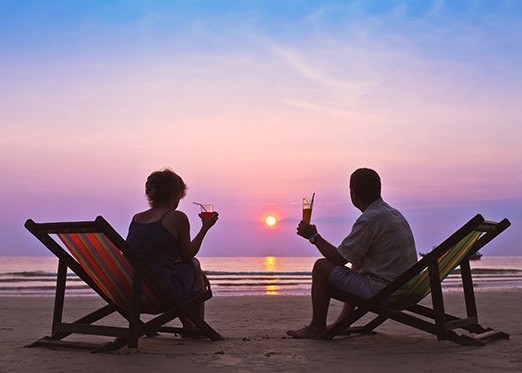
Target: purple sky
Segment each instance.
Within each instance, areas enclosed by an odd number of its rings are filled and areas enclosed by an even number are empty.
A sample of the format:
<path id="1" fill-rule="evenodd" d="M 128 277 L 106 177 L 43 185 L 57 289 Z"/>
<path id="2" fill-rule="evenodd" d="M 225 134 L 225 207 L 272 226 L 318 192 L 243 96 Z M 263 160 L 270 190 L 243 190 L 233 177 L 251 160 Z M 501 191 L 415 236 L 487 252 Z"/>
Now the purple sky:
<path id="1" fill-rule="evenodd" d="M 218 225 L 211 231 L 200 253 L 204 256 L 317 256 L 313 246 L 295 235 L 302 196 L 317 193 L 313 221 L 331 243 L 340 243 L 359 214 L 350 204 L 347 189 L 349 175 L 357 167 L 372 167 L 382 175 L 384 199 L 404 213 L 413 227 L 420 252 L 429 250 L 477 212 L 494 221 L 508 216 L 514 225 L 486 249 L 485 255 L 520 255 L 522 219 L 522 64 L 522 4 L 510 1 L 424 1 L 332 1 L 314 2 L 226 1 L 200 2 L 10 1 L 0 3 L 0 167 L 1 176 L 0 255 L 46 255 L 45 249 L 22 227 L 27 217 L 39 221 L 88 220 L 103 214 L 124 237 L 132 214 L 147 207 L 143 187 L 149 172 L 169 166 L 185 178 L 190 191 L 179 207 L 189 215 L 195 233 L 198 208 L 191 202 L 214 203 L 221 216 Z M 269 228 L 262 221 L 270 213 L 279 220 L 275 227 Z"/>

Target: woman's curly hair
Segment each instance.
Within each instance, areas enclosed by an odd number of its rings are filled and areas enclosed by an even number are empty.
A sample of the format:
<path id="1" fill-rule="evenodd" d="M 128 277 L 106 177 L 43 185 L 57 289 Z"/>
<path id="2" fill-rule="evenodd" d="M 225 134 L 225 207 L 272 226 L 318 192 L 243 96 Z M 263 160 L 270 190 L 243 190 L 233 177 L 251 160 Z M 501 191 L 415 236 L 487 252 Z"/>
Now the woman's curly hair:
<path id="1" fill-rule="evenodd" d="M 167 168 L 160 171 L 155 171 L 149 175 L 145 184 L 145 192 L 150 206 L 153 207 L 166 203 L 173 197 L 177 197 L 182 198 L 186 195 L 187 187 L 182 178 L 170 169 Z"/>

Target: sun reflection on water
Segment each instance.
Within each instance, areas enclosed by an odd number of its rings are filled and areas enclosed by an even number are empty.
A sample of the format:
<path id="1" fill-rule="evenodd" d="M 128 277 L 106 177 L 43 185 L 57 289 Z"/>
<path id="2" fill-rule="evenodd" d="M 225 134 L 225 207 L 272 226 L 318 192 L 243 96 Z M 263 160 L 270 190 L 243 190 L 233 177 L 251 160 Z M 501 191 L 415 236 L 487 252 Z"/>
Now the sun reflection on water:
<path id="1" fill-rule="evenodd" d="M 264 263 L 265 271 L 268 272 L 276 272 L 277 258 L 272 256 L 269 256 L 264 258 Z M 265 286 L 265 295 L 279 295 L 281 290 L 279 285 L 275 284 L 268 284 L 266 285 Z M 274 282 L 278 280 L 273 279 L 275 280 L 269 280 L 273 282 Z"/>

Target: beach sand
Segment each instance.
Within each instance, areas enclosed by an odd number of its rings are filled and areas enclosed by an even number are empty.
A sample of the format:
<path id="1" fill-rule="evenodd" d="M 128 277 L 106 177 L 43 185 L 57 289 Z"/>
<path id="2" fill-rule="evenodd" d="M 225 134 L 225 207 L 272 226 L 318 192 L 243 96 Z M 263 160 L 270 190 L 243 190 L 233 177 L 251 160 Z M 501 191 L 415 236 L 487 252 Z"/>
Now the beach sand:
<path id="1" fill-rule="evenodd" d="M 210 324 L 226 338 L 222 341 L 190 340 L 166 335 L 150 338 L 141 338 L 138 350 L 123 349 L 112 353 L 91 354 L 87 351 L 45 349 L 22 347 L 50 332 L 53 303 L 53 298 L 27 297 L 0 297 L 0 372 L 55 372 L 59 371 L 98 372 L 160 372 L 174 370 L 178 372 L 338 372 L 351 370 L 368 372 L 455 371 L 522 372 L 522 319 L 519 305 L 522 298 L 522 289 L 497 291 L 479 291 L 476 295 L 481 323 L 511 333 L 511 339 L 492 342 L 485 347 L 464 347 L 449 341 L 438 342 L 435 337 L 396 322 L 388 321 L 379 327 L 376 334 L 363 336 L 357 335 L 339 337 L 332 341 L 298 340 L 286 336 L 286 330 L 303 326 L 307 323 L 311 314 L 309 297 L 294 296 L 216 297 L 207 302 L 207 318 Z M 80 297 L 66 300 L 66 321 L 92 310 L 102 302 L 93 297 Z M 460 292 L 446 294 L 446 304 L 449 311 L 458 315 L 463 309 Z M 100 337 L 75 335 L 73 340 L 98 341 Z M 332 302 L 332 318 L 340 309 L 340 303 Z"/>

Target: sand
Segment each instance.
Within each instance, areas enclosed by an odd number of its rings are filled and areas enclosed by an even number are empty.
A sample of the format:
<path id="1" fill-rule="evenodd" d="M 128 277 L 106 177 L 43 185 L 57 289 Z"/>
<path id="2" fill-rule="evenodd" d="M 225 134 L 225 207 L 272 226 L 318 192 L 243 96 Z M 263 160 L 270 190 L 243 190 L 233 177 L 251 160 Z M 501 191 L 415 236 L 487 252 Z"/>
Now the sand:
<path id="1" fill-rule="evenodd" d="M 331 341 L 297 340 L 286 336 L 285 330 L 305 325 L 310 317 L 310 302 L 308 297 L 294 296 L 216 297 L 207 302 L 207 319 L 215 329 L 225 336 L 224 341 L 189 340 L 167 335 L 150 338 L 141 338 L 138 350 L 123 349 L 110 353 L 94 354 L 81 350 L 54 350 L 42 348 L 24 348 L 24 345 L 50 333 L 53 299 L 34 297 L 0 297 L 0 372 L 55 372 L 59 371 L 104 372 L 147 372 L 151 371 L 202 372 L 338 372 L 350 370 L 367 372 L 454 371 L 522 372 L 522 319 L 519 307 L 522 296 L 522 289 L 498 291 L 479 291 L 476 295 L 481 323 L 511 333 L 511 339 L 492 342 L 484 347 L 464 347 L 449 341 L 437 341 L 435 337 L 396 322 L 388 321 L 379 327 L 376 334 L 344 336 Z M 66 316 L 67 322 L 102 303 L 94 297 L 67 299 Z M 446 293 L 446 305 L 452 313 L 462 312 L 461 293 Z M 76 335 L 73 339 L 87 341 L 102 337 Z M 331 313 L 339 312 L 340 304 L 332 302 Z"/>

